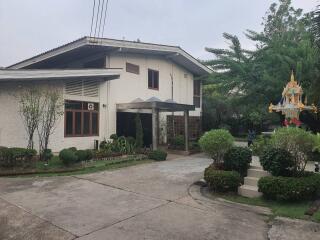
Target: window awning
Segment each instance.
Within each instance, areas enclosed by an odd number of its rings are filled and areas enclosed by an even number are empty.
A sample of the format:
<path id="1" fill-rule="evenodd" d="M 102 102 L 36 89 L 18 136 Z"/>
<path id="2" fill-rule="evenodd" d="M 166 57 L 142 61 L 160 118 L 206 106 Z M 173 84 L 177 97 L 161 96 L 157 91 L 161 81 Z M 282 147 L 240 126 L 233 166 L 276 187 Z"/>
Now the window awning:
<path id="1" fill-rule="evenodd" d="M 77 79 L 81 78 L 82 79 L 103 80 L 107 81 L 108 80 L 112 80 L 120 78 L 121 69 L 36 69 L 38 70 L 30 69 L 13 70 L 9 69 L 0 69 L 0 82 L 25 81 L 53 80 L 60 79 Z"/>

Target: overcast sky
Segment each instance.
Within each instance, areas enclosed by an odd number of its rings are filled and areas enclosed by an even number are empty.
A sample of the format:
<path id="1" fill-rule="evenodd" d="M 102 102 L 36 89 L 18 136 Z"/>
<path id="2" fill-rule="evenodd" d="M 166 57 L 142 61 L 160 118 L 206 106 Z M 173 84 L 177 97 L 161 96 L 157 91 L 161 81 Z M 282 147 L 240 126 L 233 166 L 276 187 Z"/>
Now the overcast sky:
<path id="1" fill-rule="evenodd" d="M 274 0 L 109 0 L 109 8 L 104 37 L 131 40 L 139 39 L 144 42 L 148 42 L 180 46 L 197 58 L 207 58 L 211 56 L 205 52 L 204 47 L 227 47 L 222 37 L 223 32 L 239 35 L 244 47 L 251 47 L 251 43 L 243 37 L 243 33 L 246 29 L 261 30 L 262 18 L 270 5 Z M 0 66 L 6 66 L 33 56 L 42 52 L 90 34 L 93 0 L 0 0 Z M 319 2 L 318 0 L 293 0 L 294 6 L 309 11 L 314 9 Z"/>

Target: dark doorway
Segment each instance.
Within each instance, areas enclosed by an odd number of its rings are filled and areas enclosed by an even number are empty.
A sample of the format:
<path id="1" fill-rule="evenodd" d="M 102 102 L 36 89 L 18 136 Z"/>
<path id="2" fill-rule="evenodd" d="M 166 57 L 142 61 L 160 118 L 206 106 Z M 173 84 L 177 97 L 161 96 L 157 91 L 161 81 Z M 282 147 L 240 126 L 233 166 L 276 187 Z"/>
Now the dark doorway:
<path id="1" fill-rule="evenodd" d="M 136 113 L 117 112 L 117 135 L 120 136 L 124 136 L 126 137 L 130 136 L 135 138 L 136 132 L 135 121 Z M 142 122 L 143 134 L 144 146 L 149 148 L 152 143 L 152 114 L 140 113 L 141 122 Z"/>

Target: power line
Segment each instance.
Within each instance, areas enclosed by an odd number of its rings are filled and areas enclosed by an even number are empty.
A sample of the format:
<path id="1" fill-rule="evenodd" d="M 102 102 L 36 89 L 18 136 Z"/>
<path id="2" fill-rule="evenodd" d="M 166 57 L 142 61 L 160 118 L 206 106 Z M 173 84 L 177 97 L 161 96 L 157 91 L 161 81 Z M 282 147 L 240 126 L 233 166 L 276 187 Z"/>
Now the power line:
<path id="1" fill-rule="evenodd" d="M 95 6 L 96 1 L 94 0 L 93 8 L 92 15 L 91 23 L 90 32 L 90 38 L 92 34 L 93 22 L 94 20 Z"/>
<path id="2" fill-rule="evenodd" d="M 101 36 L 100 35 L 101 26 L 101 22 L 103 17 L 104 11 L 104 6 L 105 0 L 103 0 L 102 3 L 102 7 L 100 16 L 99 25 L 97 37 Z M 99 17 L 98 15 L 97 17 Z"/>
<path id="3" fill-rule="evenodd" d="M 104 34 L 105 25 L 107 13 L 108 11 L 108 6 L 109 0 L 107 0 L 106 3 L 105 13 L 104 18 L 103 24 L 102 33 L 101 37 L 103 38 Z"/>
<path id="4" fill-rule="evenodd" d="M 100 11 L 100 0 L 99 0 L 98 5 L 98 9 L 96 17 L 97 15 L 96 19 L 95 26 L 94 39 L 96 36 L 97 26 L 98 22 L 98 18 Z"/>

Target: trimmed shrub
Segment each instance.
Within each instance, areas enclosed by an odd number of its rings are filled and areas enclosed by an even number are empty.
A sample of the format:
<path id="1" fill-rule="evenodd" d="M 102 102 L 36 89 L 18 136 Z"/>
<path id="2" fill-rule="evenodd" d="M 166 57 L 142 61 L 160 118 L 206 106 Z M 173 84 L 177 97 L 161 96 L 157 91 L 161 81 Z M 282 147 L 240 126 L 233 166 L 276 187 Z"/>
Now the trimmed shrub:
<path id="1" fill-rule="evenodd" d="M 154 151 L 150 151 L 148 154 L 148 158 L 153 160 L 160 161 L 165 161 L 167 157 L 167 153 L 165 151 L 161 150 L 152 150 Z"/>
<path id="2" fill-rule="evenodd" d="M 89 150 L 79 150 L 75 152 L 76 157 L 77 155 L 77 160 L 78 162 L 91 160 L 93 158 L 93 154 L 91 150 L 87 149 Z"/>
<path id="3" fill-rule="evenodd" d="M 287 150 L 276 148 L 271 148 L 266 150 L 263 154 L 260 159 L 260 162 L 264 170 L 268 171 L 274 176 L 290 176 L 292 172 L 292 168 L 294 165 L 293 157 L 292 156 Z"/>
<path id="4" fill-rule="evenodd" d="M 19 167 L 26 168 L 33 167 L 35 163 L 35 157 L 37 153 L 36 150 L 31 149 L 19 148 L 0 148 L 0 167 L 7 168 L 21 168 Z"/>
<path id="5" fill-rule="evenodd" d="M 74 152 L 78 151 L 77 150 L 77 148 L 75 147 L 72 147 L 68 148 L 68 149 Z"/>
<path id="6" fill-rule="evenodd" d="M 53 155 L 52 150 L 50 149 L 44 149 L 42 154 L 42 158 L 44 161 L 48 161 L 52 159 Z"/>
<path id="7" fill-rule="evenodd" d="M 252 160 L 252 154 L 249 148 L 243 147 L 233 147 L 228 150 L 224 156 L 224 169 L 230 171 L 237 171 L 242 176 L 246 176 L 248 168 L 249 168 L 251 160 Z"/>
<path id="8" fill-rule="evenodd" d="M 64 165 L 68 166 L 73 164 L 77 162 L 78 158 L 75 151 L 74 151 L 70 149 L 64 149 L 60 151 L 59 156 L 60 160 L 62 161 Z"/>
<path id="9" fill-rule="evenodd" d="M 276 200 L 281 201 L 293 201 L 310 200 L 314 199 L 319 196 L 320 192 L 320 174 L 309 173 L 302 177 L 281 177 L 269 176 L 261 178 L 258 182 L 258 187 L 260 192 L 262 192 L 264 197 L 268 199 Z"/>
<path id="10" fill-rule="evenodd" d="M 230 171 L 216 170 L 214 167 L 210 166 L 209 167 L 205 169 L 204 175 L 204 179 L 205 179 L 210 189 L 217 192 L 231 192 L 229 191 L 236 192 L 238 187 L 239 185 L 240 187 L 241 179 L 240 174 L 234 171 Z"/>
<path id="11" fill-rule="evenodd" d="M 286 128 L 281 128 L 276 131 L 272 136 L 272 143 L 274 147 L 284 149 L 291 153 L 294 163 L 293 171 L 300 175 L 304 171 L 306 164 L 309 159 L 316 144 L 316 140 L 315 135 L 302 129 L 294 127 L 288 127 Z"/>
<path id="12" fill-rule="evenodd" d="M 223 158 L 225 153 L 232 147 L 234 142 L 234 138 L 232 136 L 227 130 L 222 129 L 218 129 L 216 130 L 212 130 L 208 132 L 207 132 L 200 138 L 199 143 L 200 146 L 202 150 L 206 153 L 213 159 L 215 164 L 219 164 L 223 163 Z"/>

